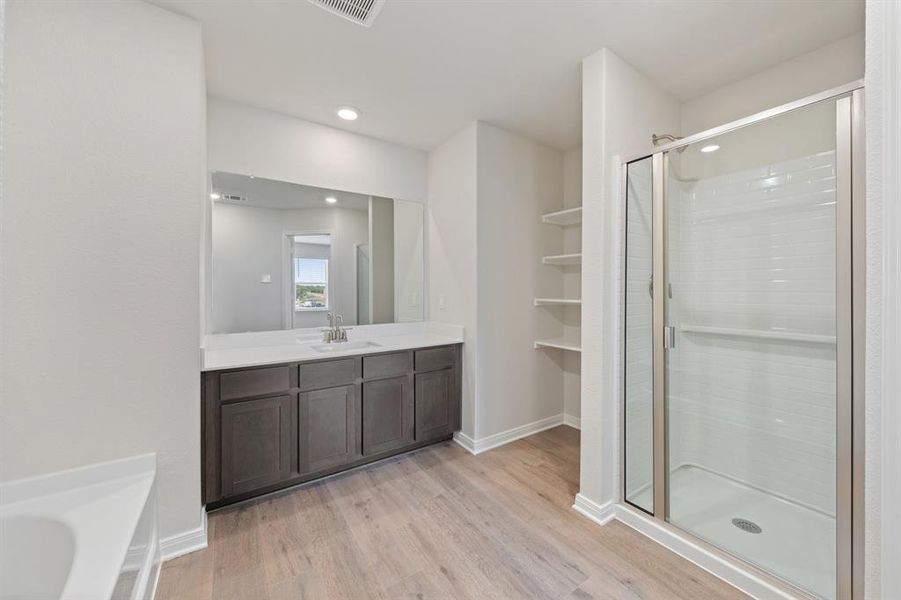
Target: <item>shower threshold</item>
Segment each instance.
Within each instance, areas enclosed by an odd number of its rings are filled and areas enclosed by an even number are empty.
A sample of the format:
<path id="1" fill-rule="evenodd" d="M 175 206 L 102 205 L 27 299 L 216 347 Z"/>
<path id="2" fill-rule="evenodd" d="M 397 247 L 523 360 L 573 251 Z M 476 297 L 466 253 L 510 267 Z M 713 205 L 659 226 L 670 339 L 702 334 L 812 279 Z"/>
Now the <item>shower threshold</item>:
<path id="1" fill-rule="evenodd" d="M 670 473 L 670 523 L 785 580 L 824 598 L 833 598 L 835 582 L 835 517 L 692 465 L 683 465 Z M 634 500 L 640 505 L 651 505 L 649 488 Z M 746 526 L 735 525 L 734 519 Z M 758 532 L 746 523 L 757 526 Z"/>

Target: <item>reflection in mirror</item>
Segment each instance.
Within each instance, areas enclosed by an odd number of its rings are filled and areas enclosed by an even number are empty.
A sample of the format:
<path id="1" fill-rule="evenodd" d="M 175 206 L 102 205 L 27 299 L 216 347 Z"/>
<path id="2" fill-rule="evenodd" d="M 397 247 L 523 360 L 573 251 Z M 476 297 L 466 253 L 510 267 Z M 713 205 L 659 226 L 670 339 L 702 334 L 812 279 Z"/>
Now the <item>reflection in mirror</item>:
<path id="1" fill-rule="evenodd" d="M 321 235 L 299 235 L 291 236 L 291 241 L 293 272 L 294 313 L 301 313 L 308 310 L 321 309 L 328 309 L 328 274 L 330 254 L 330 234 Z"/>
<path id="2" fill-rule="evenodd" d="M 327 326 L 327 313 L 341 314 L 346 325 L 423 321 L 423 208 L 422 204 L 222 172 L 212 173 L 212 232 L 211 333 L 229 333 Z"/>

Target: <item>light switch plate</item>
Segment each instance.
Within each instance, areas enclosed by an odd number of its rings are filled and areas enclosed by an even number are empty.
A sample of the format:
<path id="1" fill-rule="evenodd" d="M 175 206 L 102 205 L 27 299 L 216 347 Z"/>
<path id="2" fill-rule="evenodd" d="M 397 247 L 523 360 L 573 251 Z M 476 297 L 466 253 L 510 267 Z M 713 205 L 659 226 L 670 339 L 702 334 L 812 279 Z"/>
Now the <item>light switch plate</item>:
<path id="1" fill-rule="evenodd" d="M 262 274 L 261 277 L 260 282 L 263 283 L 271 283 L 272 279 L 271 274 Z"/>

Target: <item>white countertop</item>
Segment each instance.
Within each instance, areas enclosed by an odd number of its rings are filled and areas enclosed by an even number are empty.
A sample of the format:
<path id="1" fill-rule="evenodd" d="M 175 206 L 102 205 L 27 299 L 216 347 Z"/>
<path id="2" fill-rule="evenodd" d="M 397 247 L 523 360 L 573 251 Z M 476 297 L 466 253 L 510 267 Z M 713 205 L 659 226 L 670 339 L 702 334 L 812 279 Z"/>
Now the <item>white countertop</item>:
<path id="1" fill-rule="evenodd" d="M 203 349 L 202 371 L 208 371 L 312 360 L 344 356 L 369 354 L 416 348 L 463 343 L 463 326 L 432 322 L 358 326 L 349 327 L 348 338 L 351 342 L 369 341 L 378 345 L 359 348 L 342 349 L 338 346 L 327 352 L 321 352 L 312 347 L 322 343 L 322 334 L 318 328 L 278 331 L 207 335 Z"/>

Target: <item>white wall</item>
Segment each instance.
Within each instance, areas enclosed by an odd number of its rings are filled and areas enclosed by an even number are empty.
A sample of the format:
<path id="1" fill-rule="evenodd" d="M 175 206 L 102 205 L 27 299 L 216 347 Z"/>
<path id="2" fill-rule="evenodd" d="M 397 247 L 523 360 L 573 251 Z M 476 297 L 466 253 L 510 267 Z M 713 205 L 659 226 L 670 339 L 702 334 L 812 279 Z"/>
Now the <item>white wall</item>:
<path id="1" fill-rule="evenodd" d="M 306 311 L 294 313 L 293 322 L 285 324 L 287 291 L 291 284 L 286 267 L 286 236 L 293 233 L 327 233 L 331 235 L 329 279 L 329 310 L 344 316 L 346 325 L 356 324 L 355 243 L 367 243 L 369 220 L 365 211 L 335 208 L 284 210 L 216 202 L 212 211 L 212 310 L 210 333 L 228 333 L 277 330 L 287 327 L 317 327 L 327 325 L 326 311 Z M 271 275 L 271 283 L 261 283 L 262 274 Z"/>
<path id="2" fill-rule="evenodd" d="M 395 321 L 400 322 L 409 322 L 422 321 L 424 317 L 424 230 L 423 204 L 414 202 L 395 200 L 393 213 L 394 219 L 393 227 L 394 235 L 394 278 L 395 284 L 394 299 Z"/>
<path id="3" fill-rule="evenodd" d="M 325 188 L 400 199 L 423 201 L 427 198 L 427 156 L 425 152 L 268 111 L 212 97 L 208 101 L 209 170 L 255 175 L 277 180 Z"/>
<path id="4" fill-rule="evenodd" d="M 581 414 L 581 354 L 568 352 L 563 355 L 563 381 L 564 413 L 572 419 L 579 419 Z M 563 208 L 572 208 L 582 205 L 582 150 L 580 146 L 563 153 Z M 563 327 L 564 339 L 581 339 L 581 316 L 582 312 L 580 307 L 565 307 L 560 309 Z M 581 264 L 578 267 L 562 269 L 563 285 L 563 297 L 568 298 L 581 298 Z M 563 240 L 562 252 L 567 254 L 581 252 L 582 234 L 582 225 L 565 227 L 562 232 Z"/>
<path id="5" fill-rule="evenodd" d="M 7 4 L 3 149 L 4 207 L 2 218 L 3 293 L 2 436 L 2 476 L 5 480 L 148 452 L 158 454 L 161 534 L 164 538 L 200 527 L 199 294 L 199 256 L 205 163 L 205 92 L 201 33 L 198 23 L 141 2 L 16 2 Z"/>
<path id="6" fill-rule="evenodd" d="M 559 252 L 559 232 L 541 222 L 540 214 L 560 209 L 563 186 L 563 156 L 559 151 L 481 121 L 477 125 L 477 222 L 478 238 L 477 331 L 477 406 L 475 432 L 479 439 L 562 413 L 562 367 L 564 352 L 559 350 L 534 350 L 534 339 L 559 336 L 560 322 L 553 309 L 536 308 L 532 300 L 539 295 L 558 297 L 563 291 L 562 275 L 558 268 L 541 264 L 542 255 Z"/>
<path id="7" fill-rule="evenodd" d="M 867 276 L 866 411 L 866 525 L 865 574 L 867 598 L 901 598 L 901 510 L 901 470 L 898 466 L 901 449 L 901 373 L 898 367 L 901 362 L 901 235 L 901 175 L 897 166 L 901 163 L 901 44 L 901 7 L 898 3 L 868 0 L 866 10 L 866 86 L 867 202 Z"/>
<path id="8" fill-rule="evenodd" d="M 678 132 L 680 125 L 680 106 L 676 100 L 656 88 L 649 80 L 606 48 L 584 59 L 582 66 L 583 108 L 583 230 L 593 232 L 583 240 L 582 291 L 581 462 L 580 494 L 588 500 L 602 505 L 615 499 L 618 494 L 619 466 L 619 419 L 621 356 L 621 276 L 622 218 L 619 178 L 621 157 L 652 151 L 651 134 L 662 132 Z"/>
<path id="9" fill-rule="evenodd" d="M 563 413 L 563 363 L 565 352 L 534 350 L 534 339 L 561 335 L 560 312 L 535 307 L 532 300 L 538 296 L 560 297 L 564 292 L 562 271 L 541 264 L 542 255 L 562 252 L 560 231 L 541 222 L 541 214 L 561 209 L 563 189 L 563 153 L 489 124 L 478 122 L 471 124 L 429 154 L 429 212 L 430 314 L 433 320 L 459 323 L 465 326 L 463 412 L 463 435 L 477 442 L 491 436 Z"/>
<path id="10" fill-rule="evenodd" d="M 394 273 L 394 202 L 388 198 L 370 197 L 369 202 L 370 293 L 372 324 L 394 323 L 394 304 L 395 296 Z"/>
<path id="11" fill-rule="evenodd" d="M 863 72 L 864 37 L 862 33 L 844 39 L 779 64 L 771 68 L 686 102 L 682 106 L 681 135 L 688 135 L 713 127 L 862 78 Z"/>
<path id="12" fill-rule="evenodd" d="M 476 370 L 476 358 L 477 246 L 477 125 L 472 123 L 430 152 L 428 159 L 428 268 L 429 320 L 464 325 L 462 412 L 462 433 L 471 438 L 475 436 Z"/>

